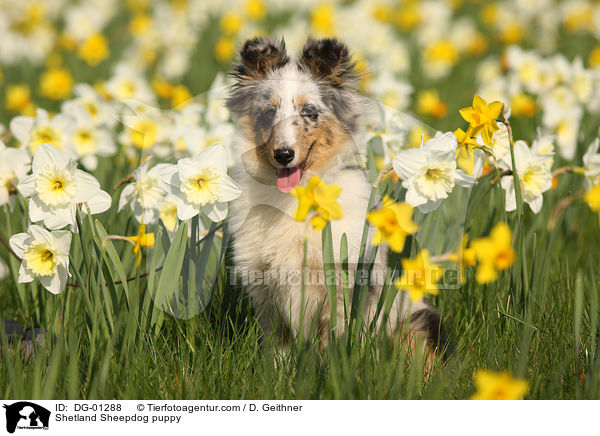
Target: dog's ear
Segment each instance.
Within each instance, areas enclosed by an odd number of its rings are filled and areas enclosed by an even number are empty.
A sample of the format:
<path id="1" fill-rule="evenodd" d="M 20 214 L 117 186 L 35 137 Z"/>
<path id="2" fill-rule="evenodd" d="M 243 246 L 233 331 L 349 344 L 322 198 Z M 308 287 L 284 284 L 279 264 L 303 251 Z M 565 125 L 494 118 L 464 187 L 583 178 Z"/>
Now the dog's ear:
<path id="1" fill-rule="evenodd" d="M 238 79 L 242 80 L 247 79 L 261 79 L 270 71 L 284 66 L 290 61 L 286 51 L 284 39 L 278 41 L 273 39 L 262 37 L 256 37 L 246 41 L 239 52 L 240 63 L 236 67 L 234 71 L 234 76 Z"/>
<path id="2" fill-rule="evenodd" d="M 331 38 L 315 40 L 309 37 L 303 48 L 300 63 L 302 65 L 318 78 L 333 86 L 340 87 L 348 86 L 352 87 L 356 86 L 359 78 L 359 74 L 356 69 L 356 64 L 352 60 L 349 50 L 346 45 L 336 39 Z"/>

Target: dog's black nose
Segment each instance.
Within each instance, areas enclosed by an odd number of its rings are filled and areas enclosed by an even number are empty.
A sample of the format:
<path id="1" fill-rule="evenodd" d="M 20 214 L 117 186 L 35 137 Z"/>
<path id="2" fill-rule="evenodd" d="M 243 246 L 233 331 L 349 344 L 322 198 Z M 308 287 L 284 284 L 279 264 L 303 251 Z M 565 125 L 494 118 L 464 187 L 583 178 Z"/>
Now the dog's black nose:
<path id="1" fill-rule="evenodd" d="M 286 165 L 290 163 L 294 158 L 295 153 L 293 149 L 287 148 L 279 148 L 281 149 L 276 149 L 274 152 L 274 157 L 276 161 L 285 166 Z"/>

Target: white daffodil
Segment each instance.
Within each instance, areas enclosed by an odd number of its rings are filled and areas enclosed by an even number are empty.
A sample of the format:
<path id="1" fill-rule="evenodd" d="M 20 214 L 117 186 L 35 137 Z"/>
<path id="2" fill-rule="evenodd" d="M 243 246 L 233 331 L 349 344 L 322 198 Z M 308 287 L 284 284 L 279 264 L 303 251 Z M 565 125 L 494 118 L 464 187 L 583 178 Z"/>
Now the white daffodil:
<path id="1" fill-rule="evenodd" d="M 540 70 L 541 60 L 538 54 L 532 51 L 526 51 L 518 46 L 511 46 L 507 48 L 506 56 L 507 64 L 514 73 L 520 85 L 529 92 L 535 93 L 539 92 L 541 85 L 541 72 Z"/>
<path id="2" fill-rule="evenodd" d="M 413 88 L 410 84 L 403 80 L 398 79 L 394 74 L 386 70 L 381 70 L 385 72 L 379 74 L 374 78 L 367 82 L 367 88 L 368 92 L 380 101 L 385 106 L 399 111 L 401 110 L 405 110 L 411 100 L 410 96 L 413 92 Z"/>
<path id="3" fill-rule="evenodd" d="M 167 113 L 161 113 L 160 109 L 141 104 L 139 104 L 132 108 L 133 114 L 127 112 L 122 115 L 122 121 L 125 127 L 118 137 L 118 142 L 124 146 L 126 152 L 130 158 L 139 157 L 139 151 L 146 152 L 152 150 L 152 154 L 166 155 L 170 150 L 169 134 L 173 123 Z M 165 150 L 161 150 L 160 144 L 162 145 Z"/>
<path id="4" fill-rule="evenodd" d="M 588 147 L 588 148 L 583 156 L 583 162 L 585 179 L 586 190 L 588 190 L 592 187 L 600 183 L 600 154 L 598 151 L 600 144 L 600 138 L 596 138 Z"/>
<path id="5" fill-rule="evenodd" d="M 580 103 L 585 104 L 589 103 L 594 91 L 595 79 L 598 73 L 584 68 L 581 58 L 577 57 L 573 62 L 572 67 L 572 77 L 569 83 L 573 92 Z"/>
<path id="6" fill-rule="evenodd" d="M 102 191 L 96 178 L 85 172 L 77 169 L 77 163 L 55 148 L 47 144 L 43 144 L 38 147 L 33 158 L 32 168 L 33 173 L 21 180 L 17 187 L 23 196 L 30 198 L 29 207 L 29 215 L 32 222 L 43 221 L 46 226 L 51 229 L 58 229 L 68 225 L 76 232 L 76 213 L 77 205 L 85 203 L 87 207 L 82 209 L 87 212 L 88 207 L 92 214 L 102 213 L 109 208 L 111 203 L 111 198 L 106 192 Z"/>
<path id="7" fill-rule="evenodd" d="M 205 147 L 206 137 L 206 131 L 203 127 L 192 125 L 181 125 L 175 124 L 170 133 L 170 143 L 172 144 L 174 153 L 176 157 L 188 156 L 196 154 Z M 209 145 L 213 143 L 212 141 Z"/>
<path id="8" fill-rule="evenodd" d="M 556 133 L 556 143 L 560 156 L 567 160 L 572 160 L 575 156 L 577 145 L 577 139 L 579 132 L 580 123 L 583 116 L 583 111 L 581 107 L 577 102 L 574 95 L 567 89 L 563 87 L 556 89 L 552 96 L 545 98 L 542 103 L 543 109 L 542 123 L 545 128 Z"/>
<path id="9" fill-rule="evenodd" d="M 538 134 L 536 138 L 533 142 L 531 148 L 531 152 L 540 156 L 545 157 L 544 162 L 547 169 L 551 171 L 554 161 L 554 143 L 556 139 L 555 135 L 546 134 L 542 133 L 542 131 L 538 129 Z"/>
<path id="10" fill-rule="evenodd" d="M 98 163 L 98 156 L 107 157 L 114 155 L 117 149 L 111 134 L 105 127 L 97 127 L 92 120 L 88 113 L 81 108 L 77 108 L 72 111 L 74 123 L 69 140 L 69 147 L 72 152 L 86 169 L 91 170 L 96 170 Z"/>
<path id="11" fill-rule="evenodd" d="M 171 195 L 167 195 L 159 208 L 159 215 L 160 219 L 165 227 L 170 238 L 173 235 L 177 227 L 178 222 L 177 219 L 177 207 L 178 201 L 177 197 Z"/>
<path id="12" fill-rule="evenodd" d="M 157 222 L 159 215 L 159 209 L 166 193 L 160 184 L 160 173 L 171 165 L 161 164 L 149 169 L 152 158 L 147 158 L 132 174 L 134 182 L 126 186 L 121 193 L 118 209 L 120 211 L 129 203 L 134 216 L 138 222 L 146 224 L 152 224 Z"/>
<path id="13" fill-rule="evenodd" d="M 175 156 L 180 157 L 194 155 L 209 145 L 220 141 L 215 141 L 205 144 L 206 138 L 206 129 L 200 126 L 204 110 L 204 106 L 198 103 L 192 103 L 179 110 L 174 110 L 169 113 L 169 116 L 172 120 L 172 127 L 169 132 L 169 137 L 168 142 L 172 145 Z"/>
<path id="14" fill-rule="evenodd" d="M 11 204 L 11 195 L 16 193 L 18 181 L 25 177 L 30 170 L 31 166 L 31 156 L 24 150 L 10 147 L 6 147 L 2 141 L 0 141 L 0 205 Z"/>
<path id="15" fill-rule="evenodd" d="M 374 111 L 372 118 L 367 120 L 365 136 L 365 141 L 370 142 L 372 146 L 378 154 L 383 155 L 383 165 L 391 161 L 393 156 L 406 146 L 408 130 L 414 120 L 406 120 L 401 112 L 386 106 L 382 102 L 377 102 L 377 112 Z"/>
<path id="16" fill-rule="evenodd" d="M 210 126 L 228 122 L 230 119 L 230 114 L 224 103 L 227 96 L 230 83 L 226 80 L 226 75 L 222 73 L 218 73 L 206 94 L 205 122 Z"/>
<path id="17" fill-rule="evenodd" d="M 393 166 L 395 171 L 402 180 L 402 184 L 407 190 L 405 201 L 414 207 L 418 207 L 421 212 L 426 213 L 436 209 L 452 190 L 456 183 L 467 188 L 475 184 L 476 179 L 466 174 L 458 168 L 455 160 L 457 145 L 457 138 L 451 131 L 443 134 L 439 133 L 433 138 L 422 144 L 420 148 L 402 150 L 393 158 Z"/>
<path id="18" fill-rule="evenodd" d="M 228 202 L 240 196 L 241 192 L 240 186 L 227 175 L 227 152 L 223 146 L 215 144 L 202 151 L 193 158 L 180 159 L 176 165 L 170 165 L 161 173 L 161 184 L 167 192 L 177 197 L 177 215 L 180 220 L 187 220 L 195 216 L 202 210 L 212 221 L 216 222 L 224 220 L 228 213 Z"/>
<path id="19" fill-rule="evenodd" d="M 521 194 L 523 199 L 530 207 L 533 212 L 537 213 L 541 210 L 543 202 L 543 193 L 552 187 L 552 175 L 546 164 L 547 156 L 534 153 L 523 140 L 515 141 L 514 151 L 517 174 L 520 182 Z M 513 175 L 508 175 L 501 178 L 501 186 L 506 192 L 506 211 L 512 211 L 516 209 L 516 196 Z M 510 155 L 506 155 L 501 164 L 503 168 L 512 170 L 512 164 Z"/>
<path id="20" fill-rule="evenodd" d="M 63 103 L 61 109 L 63 113 L 69 115 L 81 109 L 85 110 L 89 115 L 94 125 L 98 127 L 105 126 L 112 129 L 116 124 L 119 118 L 116 108 L 111 104 L 106 101 L 95 91 L 93 87 L 85 83 L 79 83 L 74 86 L 73 91 L 76 97 Z"/>
<path id="21" fill-rule="evenodd" d="M 64 32 L 67 37 L 72 38 L 75 42 L 80 43 L 92 34 L 101 32 L 109 16 L 100 12 L 98 7 L 93 2 L 86 2 L 74 5 L 66 9 L 64 15 L 65 27 Z"/>
<path id="22" fill-rule="evenodd" d="M 45 110 L 37 108 L 36 117 L 18 116 L 12 119 L 10 123 L 10 129 L 16 139 L 20 142 L 22 147 L 26 148 L 32 156 L 40 145 L 44 143 L 49 144 L 57 149 L 62 150 L 68 141 L 73 122 L 72 118 L 63 114 L 58 114 L 51 118 Z"/>
<path id="23" fill-rule="evenodd" d="M 126 101 L 131 100 L 151 104 L 155 103 L 155 96 L 143 73 L 137 69 L 125 63 L 119 63 L 115 68 L 113 76 L 106 82 L 105 89 L 112 99 L 119 101 Z"/>
<path id="24" fill-rule="evenodd" d="M 212 125 L 207 128 L 198 128 L 193 132 L 187 130 L 188 136 L 184 139 L 188 147 L 189 151 L 192 156 L 197 154 L 208 147 L 212 144 L 231 143 L 235 133 L 235 128 L 233 124 L 228 122 L 224 122 L 218 124 Z M 234 160 L 228 158 L 228 162 L 232 165 Z"/>
<path id="25" fill-rule="evenodd" d="M 46 289 L 54 294 L 60 293 L 66 285 L 69 265 L 69 254 L 72 235 L 70 231 L 55 231 L 51 232 L 38 225 L 31 225 L 26 233 L 20 233 L 10 237 L 10 245 L 15 254 L 22 258 L 18 281 L 20 283 L 28 283 L 37 278 Z"/>

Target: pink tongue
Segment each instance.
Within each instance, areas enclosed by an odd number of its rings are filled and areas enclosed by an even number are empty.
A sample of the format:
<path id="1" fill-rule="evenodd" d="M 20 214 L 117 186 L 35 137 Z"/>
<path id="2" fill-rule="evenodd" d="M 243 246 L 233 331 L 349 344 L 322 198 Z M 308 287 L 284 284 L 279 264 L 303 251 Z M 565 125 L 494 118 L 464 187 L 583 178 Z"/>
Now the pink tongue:
<path id="1" fill-rule="evenodd" d="M 284 193 L 289 193 L 293 188 L 297 186 L 300 182 L 301 173 L 298 167 L 293 168 L 283 168 L 279 170 L 277 178 L 277 186 L 280 191 Z"/>

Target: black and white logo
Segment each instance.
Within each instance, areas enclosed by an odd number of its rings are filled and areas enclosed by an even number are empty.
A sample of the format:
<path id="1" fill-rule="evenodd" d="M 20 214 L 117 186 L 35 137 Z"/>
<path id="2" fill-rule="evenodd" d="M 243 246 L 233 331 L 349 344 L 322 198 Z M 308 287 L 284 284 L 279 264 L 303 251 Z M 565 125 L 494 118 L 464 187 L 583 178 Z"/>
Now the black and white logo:
<path id="1" fill-rule="evenodd" d="M 6 428 L 9 433 L 14 433 L 16 429 L 27 429 L 29 430 L 42 429 L 48 430 L 51 412 L 45 408 L 34 403 L 24 401 L 2 406 L 6 409 Z"/>

